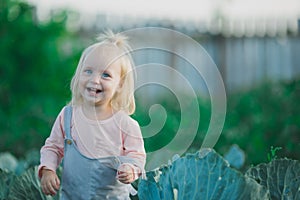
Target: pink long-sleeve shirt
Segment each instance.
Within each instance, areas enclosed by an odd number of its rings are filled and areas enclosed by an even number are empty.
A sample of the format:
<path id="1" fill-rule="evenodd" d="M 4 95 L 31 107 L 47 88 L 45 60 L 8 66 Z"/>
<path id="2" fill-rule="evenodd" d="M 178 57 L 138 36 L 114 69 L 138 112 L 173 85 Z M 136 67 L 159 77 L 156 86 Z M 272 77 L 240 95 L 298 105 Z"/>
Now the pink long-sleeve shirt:
<path id="1" fill-rule="evenodd" d="M 144 168 L 146 157 L 142 135 L 138 123 L 124 112 L 120 111 L 116 112 L 112 117 L 104 120 L 93 120 L 89 119 L 83 114 L 82 107 L 78 106 L 79 107 L 73 107 L 73 111 L 71 125 L 71 135 L 79 151 L 85 156 L 92 158 L 99 158 L 111 156 L 127 156 L 135 160 L 139 168 Z M 64 141 L 65 137 L 64 124 L 64 109 L 62 109 L 57 118 L 54 124 L 50 135 L 46 140 L 45 144 L 41 149 L 41 156 L 39 170 L 43 167 L 45 167 L 51 170 L 55 171 L 59 165 L 64 155 Z M 141 172 L 144 169 L 140 169 Z"/>

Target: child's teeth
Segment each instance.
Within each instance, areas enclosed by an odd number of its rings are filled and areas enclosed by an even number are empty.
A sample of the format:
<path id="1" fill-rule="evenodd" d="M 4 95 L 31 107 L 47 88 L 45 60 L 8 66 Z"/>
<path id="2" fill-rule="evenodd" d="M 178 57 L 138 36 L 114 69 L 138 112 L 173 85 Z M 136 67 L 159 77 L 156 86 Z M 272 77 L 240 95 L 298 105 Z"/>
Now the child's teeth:
<path id="1" fill-rule="evenodd" d="M 89 91 L 98 93 L 102 91 L 100 89 L 92 88 L 88 88 Z"/>

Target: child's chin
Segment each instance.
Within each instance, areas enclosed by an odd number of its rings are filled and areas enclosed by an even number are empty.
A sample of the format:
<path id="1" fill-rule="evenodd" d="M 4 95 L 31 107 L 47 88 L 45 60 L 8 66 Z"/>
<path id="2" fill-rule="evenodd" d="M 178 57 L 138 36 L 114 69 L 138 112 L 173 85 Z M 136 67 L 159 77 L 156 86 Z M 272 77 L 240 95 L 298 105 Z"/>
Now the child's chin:
<path id="1" fill-rule="evenodd" d="M 93 98 L 86 98 L 85 101 L 86 103 L 91 105 L 95 105 L 95 106 L 102 103 L 102 100 L 101 99 Z"/>

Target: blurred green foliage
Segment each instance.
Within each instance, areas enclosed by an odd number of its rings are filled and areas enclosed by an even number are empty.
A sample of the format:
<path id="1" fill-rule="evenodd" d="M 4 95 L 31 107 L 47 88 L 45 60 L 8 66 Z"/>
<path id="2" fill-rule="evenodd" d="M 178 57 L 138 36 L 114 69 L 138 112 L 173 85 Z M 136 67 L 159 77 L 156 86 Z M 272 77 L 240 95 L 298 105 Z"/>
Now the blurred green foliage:
<path id="1" fill-rule="evenodd" d="M 66 30 L 67 13 L 64 11 L 54 13 L 52 18 L 48 21 L 40 24 L 37 20 L 35 8 L 23 2 L 17 1 L 0 0 L 0 7 L 0 107 L 0 136 L 1 134 L 0 146 L 1 150 L 10 151 L 19 156 L 23 154 L 29 148 L 39 147 L 43 144 L 44 140 L 47 135 L 56 115 L 60 109 L 68 100 L 70 96 L 69 87 L 69 83 L 81 51 L 80 42 L 75 39 L 74 35 Z"/>
<path id="2" fill-rule="evenodd" d="M 296 80 L 273 83 L 265 83 L 246 92 L 242 92 L 228 96 L 228 107 L 225 125 L 222 134 L 216 147 L 219 151 L 224 152 L 223 150 L 228 143 L 237 144 L 246 152 L 247 160 L 252 164 L 256 164 L 264 161 L 268 161 L 268 154 L 273 151 L 273 148 L 280 149 L 275 153 L 280 157 L 287 157 L 299 160 L 300 158 L 300 106 L 299 102 L 300 96 L 300 79 Z"/>
<path id="3" fill-rule="evenodd" d="M 226 118 L 222 133 L 215 147 L 216 151 L 224 155 L 233 144 L 237 144 L 240 148 L 244 150 L 246 155 L 246 161 L 245 168 L 250 165 L 270 161 L 270 157 L 286 157 L 300 160 L 300 104 L 298 103 L 300 98 L 300 79 L 290 81 L 273 83 L 268 82 L 246 91 L 242 91 L 228 95 Z M 146 151 L 153 151 L 167 144 L 175 135 L 181 120 L 185 120 L 180 118 L 180 110 L 178 102 L 171 96 L 166 99 L 161 98 L 160 102 L 167 111 L 168 118 L 162 132 L 153 137 L 145 139 Z M 210 102 L 203 99 L 199 98 L 200 119 L 198 131 L 193 143 L 187 151 L 193 153 L 200 149 L 203 140 L 206 135 L 210 121 L 211 111 Z M 150 121 L 148 116 L 149 106 L 141 105 L 138 103 L 137 113 L 133 117 L 137 119 L 141 125 L 147 125 Z M 186 134 L 190 133 L 187 127 Z"/>
<path id="4" fill-rule="evenodd" d="M 56 11 L 49 20 L 42 23 L 37 20 L 35 8 L 23 2 L 16 1 L 0 0 L 0 123 L 0 152 L 9 151 L 18 157 L 22 157 L 29 149 L 39 149 L 44 143 L 45 138 L 49 135 L 52 125 L 59 111 L 70 99 L 69 83 L 76 67 L 82 50 L 86 45 L 80 32 L 72 33 L 66 27 L 68 16 L 68 11 Z M 232 144 L 237 144 L 245 151 L 247 164 L 254 164 L 267 161 L 267 156 L 272 146 L 281 147 L 280 151 L 276 152 L 279 157 L 286 157 L 300 159 L 300 106 L 298 102 L 300 98 L 300 80 L 295 80 L 290 82 L 274 83 L 267 83 L 248 91 L 229 95 L 227 114 L 223 132 L 215 148 L 220 153 L 226 153 Z M 167 122 L 161 132 L 154 137 L 145 140 L 145 147 L 147 151 L 155 151 L 168 143 L 175 135 L 181 120 L 194 120 L 192 119 L 180 119 L 180 108 L 176 99 L 171 95 L 162 97 L 155 103 L 163 106 L 167 112 Z M 189 150 L 196 152 L 200 147 L 207 130 L 210 118 L 210 103 L 199 97 L 200 119 L 198 134 Z M 150 120 L 148 116 L 150 105 L 146 106 L 137 101 L 137 111 L 133 116 L 143 126 L 148 124 Z M 187 135 L 190 128 L 186 127 Z"/>

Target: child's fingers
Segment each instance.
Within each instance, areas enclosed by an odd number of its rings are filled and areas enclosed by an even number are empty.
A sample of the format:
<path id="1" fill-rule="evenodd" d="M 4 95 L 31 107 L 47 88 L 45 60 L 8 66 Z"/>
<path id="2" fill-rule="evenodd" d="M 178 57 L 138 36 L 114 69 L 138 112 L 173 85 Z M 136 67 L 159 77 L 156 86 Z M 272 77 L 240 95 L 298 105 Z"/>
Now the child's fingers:
<path id="1" fill-rule="evenodd" d="M 45 195 L 47 192 L 47 188 L 46 187 L 42 185 L 42 191 Z"/>
<path id="2" fill-rule="evenodd" d="M 127 184 L 132 182 L 133 180 L 133 175 L 132 173 L 120 172 L 119 174 L 118 172 L 117 179 L 121 182 Z"/>
<path id="3" fill-rule="evenodd" d="M 59 189 L 59 186 L 57 182 L 57 181 L 56 177 L 55 179 L 53 179 L 52 178 L 51 183 L 48 188 L 51 194 L 51 195 L 55 195 L 57 190 Z"/>
<path id="4" fill-rule="evenodd" d="M 47 183 L 46 184 L 43 189 L 43 192 L 47 195 L 55 195 L 56 194 L 56 190 L 55 190 L 54 186 L 53 186 L 51 181 L 50 181 Z"/>
<path id="5" fill-rule="evenodd" d="M 41 184 L 42 192 L 47 195 L 56 195 L 57 191 L 58 190 L 60 186 L 60 182 L 58 177 L 57 176 L 57 175 L 52 176 L 52 175 L 49 176 L 45 175 L 45 177 L 42 177 Z"/>
<path id="6" fill-rule="evenodd" d="M 56 195 L 56 189 L 55 189 L 53 184 L 54 183 L 48 185 L 48 194 L 52 195 Z"/>
<path id="7" fill-rule="evenodd" d="M 56 193 L 55 189 L 53 188 L 50 182 L 48 183 L 46 183 L 46 184 L 42 186 L 42 190 L 44 194 L 49 195 L 55 195 Z"/>
<path id="8" fill-rule="evenodd" d="M 59 190 L 60 186 L 60 181 L 58 177 L 56 175 L 54 187 L 56 190 Z"/>
<path id="9" fill-rule="evenodd" d="M 134 181 L 134 171 L 133 169 L 130 165 L 125 163 L 126 164 L 122 164 L 118 169 L 117 178 L 120 182 L 127 184 L 128 184 Z"/>
<path id="10" fill-rule="evenodd" d="M 48 195 L 49 191 L 48 186 L 48 181 L 42 180 L 41 184 L 42 190 L 43 193 L 47 195 Z"/>
<path id="11" fill-rule="evenodd" d="M 130 178 L 128 177 L 131 175 L 125 172 L 122 172 L 118 174 L 117 177 L 117 178 L 122 180 Z"/>

